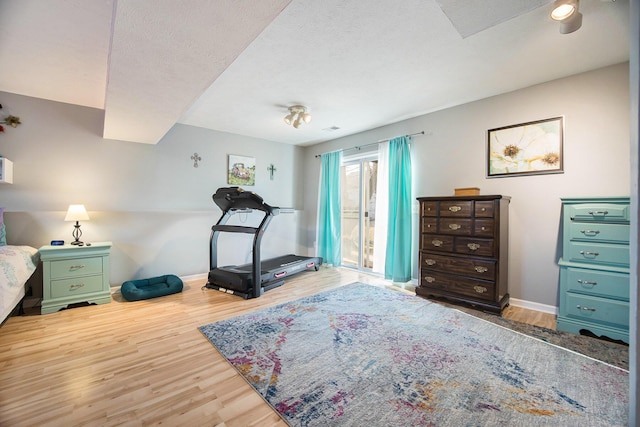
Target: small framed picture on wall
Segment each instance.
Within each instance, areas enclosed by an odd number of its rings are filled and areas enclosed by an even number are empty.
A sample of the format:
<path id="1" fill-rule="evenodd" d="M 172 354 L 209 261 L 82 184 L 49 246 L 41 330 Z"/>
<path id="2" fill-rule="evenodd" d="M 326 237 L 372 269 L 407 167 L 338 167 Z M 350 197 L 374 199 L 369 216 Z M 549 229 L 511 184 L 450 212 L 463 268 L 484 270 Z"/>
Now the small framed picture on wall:
<path id="1" fill-rule="evenodd" d="M 255 186 L 255 158 L 236 155 L 228 155 L 228 176 L 227 183 L 232 185 L 243 186 Z"/>

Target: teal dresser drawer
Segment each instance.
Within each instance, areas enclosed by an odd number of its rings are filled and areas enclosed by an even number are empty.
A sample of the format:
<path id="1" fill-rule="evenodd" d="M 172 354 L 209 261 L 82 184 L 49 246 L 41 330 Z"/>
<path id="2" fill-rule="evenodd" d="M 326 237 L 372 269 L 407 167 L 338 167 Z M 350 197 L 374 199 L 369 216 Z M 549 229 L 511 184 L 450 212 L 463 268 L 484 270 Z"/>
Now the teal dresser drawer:
<path id="1" fill-rule="evenodd" d="M 570 242 L 569 245 L 568 261 L 599 265 L 602 264 L 615 266 L 628 267 L 630 258 L 628 245 L 599 244 L 580 242 Z"/>
<path id="2" fill-rule="evenodd" d="M 53 279 L 82 276 L 87 275 L 102 274 L 102 257 L 95 257 L 93 258 L 82 258 L 53 261 L 51 263 L 51 278 Z"/>
<path id="3" fill-rule="evenodd" d="M 71 278 L 51 281 L 51 298 L 59 298 L 71 296 L 76 296 L 101 291 L 103 286 L 103 279 L 101 275 L 97 276 L 89 276 L 78 278 Z"/>
<path id="4" fill-rule="evenodd" d="M 625 224 L 597 223 L 586 223 L 572 222 L 569 232 L 569 236 L 570 240 L 589 241 L 605 243 L 619 243 L 628 244 L 630 236 L 630 226 Z"/>
<path id="5" fill-rule="evenodd" d="M 627 222 L 630 220 L 629 205 L 606 203 L 584 203 L 579 205 L 569 206 L 568 213 L 572 220 L 579 221 L 615 222 Z"/>
<path id="6" fill-rule="evenodd" d="M 574 268 L 561 268 L 561 281 L 566 284 L 566 291 L 587 294 L 597 296 L 613 298 L 628 301 L 630 293 L 629 286 L 629 274 Z"/>
<path id="7" fill-rule="evenodd" d="M 571 293 L 567 293 L 565 303 L 564 311 L 569 318 L 574 318 L 586 320 L 592 322 L 597 322 L 606 323 L 611 325 L 628 327 L 629 321 L 629 303 L 625 301 L 620 301 Z"/>

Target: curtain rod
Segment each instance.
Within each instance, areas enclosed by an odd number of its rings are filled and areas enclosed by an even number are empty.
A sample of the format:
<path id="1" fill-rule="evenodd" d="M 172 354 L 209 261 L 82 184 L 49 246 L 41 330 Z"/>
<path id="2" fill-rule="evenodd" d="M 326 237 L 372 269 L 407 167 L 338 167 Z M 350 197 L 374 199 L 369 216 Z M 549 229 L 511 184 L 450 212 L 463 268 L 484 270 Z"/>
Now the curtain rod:
<path id="1" fill-rule="evenodd" d="M 353 147 L 335 150 L 322 154 L 326 154 L 334 152 L 341 152 L 356 149 L 360 150 L 361 148 L 366 147 L 380 143 L 389 141 L 394 138 L 389 138 L 391 139 L 385 139 L 379 140 L 375 142 Z M 422 131 L 420 132 L 414 133 L 412 134 L 404 135 L 402 136 L 409 137 L 410 137 L 418 135 L 424 135 L 426 131 Z M 322 157 L 320 153 L 319 155 L 315 155 L 316 158 Z"/>

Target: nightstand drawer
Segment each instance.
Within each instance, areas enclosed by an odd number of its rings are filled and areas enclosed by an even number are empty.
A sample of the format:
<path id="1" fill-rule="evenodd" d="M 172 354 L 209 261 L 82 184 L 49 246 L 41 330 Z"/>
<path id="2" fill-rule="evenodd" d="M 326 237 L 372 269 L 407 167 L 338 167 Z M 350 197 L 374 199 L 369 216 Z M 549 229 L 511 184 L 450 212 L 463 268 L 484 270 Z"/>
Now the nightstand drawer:
<path id="1" fill-rule="evenodd" d="M 561 269 L 561 276 L 567 276 L 560 279 L 566 284 L 568 291 L 575 292 L 597 296 L 612 298 L 628 301 L 630 297 L 630 280 L 628 274 L 604 271 L 574 268 Z"/>
<path id="2" fill-rule="evenodd" d="M 569 207 L 569 214 L 571 219 L 581 221 L 614 222 L 627 222 L 630 220 L 629 205 L 621 204 L 597 203 L 586 203 Z"/>
<path id="3" fill-rule="evenodd" d="M 625 224 L 587 223 L 573 222 L 569 231 L 571 240 L 575 240 L 601 242 L 628 243 L 630 238 L 630 226 Z"/>
<path id="4" fill-rule="evenodd" d="M 629 323 L 629 303 L 624 301 L 610 300 L 602 298 L 576 294 L 569 292 L 566 295 L 565 307 L 561 307 L 561 313 L 565 312 L 567 317 L 576 318 L 628 327 Z"/>
<path id="5" fill-rule="evenodd" d="M 630 259 L 629 252 L 629 248 L 627 245 L 601 244 L 577 242 L 569 242 L 569 261 L 588 263 L 592 264 L 613 265 L 617 266 L 628 267 Z"/>
<path id="6" fill-rule="evenodd" d="M 92 258 L 81 258 L 53 261 L 51 263 L 51 279 L 57 279 L 61 278 L 74 277 L 97 274 L 102 274 L 102 257 L 94 257 Z"/>
<path id="7" fill-rule="evenodd" d="M 75 278 L 71 278 L 51 281 L 51 298 L 58 298 L 91 293 L 101 291 L 103 286 L 103 277 L 99 275 L 97 276 L 90 276 Z"/>

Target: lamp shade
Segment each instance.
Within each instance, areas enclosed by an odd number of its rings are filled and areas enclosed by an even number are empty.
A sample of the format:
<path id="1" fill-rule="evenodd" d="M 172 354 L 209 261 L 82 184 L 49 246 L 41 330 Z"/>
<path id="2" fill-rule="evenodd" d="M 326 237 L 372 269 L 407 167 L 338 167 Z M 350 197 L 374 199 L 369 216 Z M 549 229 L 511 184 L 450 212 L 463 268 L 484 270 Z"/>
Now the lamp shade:
<path id="1" fill-rule="evenodd" d="M 64 220 L 67 221 L 85 221 L 90 219 L 85 208 L 82 204 L 69 205 L 69 207 L 66 216 Z"/>

